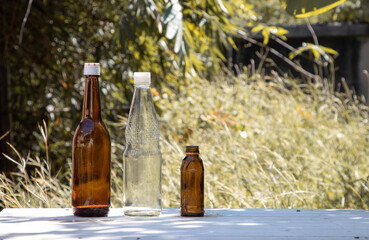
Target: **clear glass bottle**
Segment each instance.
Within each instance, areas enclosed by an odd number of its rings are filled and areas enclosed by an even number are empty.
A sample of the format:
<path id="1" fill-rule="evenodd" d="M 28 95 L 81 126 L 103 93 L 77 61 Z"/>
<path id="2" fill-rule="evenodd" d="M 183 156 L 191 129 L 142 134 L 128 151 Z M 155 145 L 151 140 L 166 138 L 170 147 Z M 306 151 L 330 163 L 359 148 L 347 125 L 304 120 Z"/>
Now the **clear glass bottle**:
<path id="1" fill-rule="evenodd" d="M 73 152 L 72 156 L 73 164 L 73 175 L 72 182 L 73 186 L 72 195 L 72 201 L 73 211 L 75 216 L 90 217 L 102 217 L 108 215 L 110 204 L 110 180 L 111 158 L 111 143 L 109 134 L 101 118 L 101 111 L 99 89 L 99 85 L 100 67 L 99 63 L 85 63 L 84 68 L 84 74 L 86 78 L 85 85 L 85 93 L 83 103 L 83 112 L 82 119 L 75 132 L 73 140 Z"/>
<path id="2" fill-rule="evenodd" d="M 125 131 L 126 147 L 123 156 L 123 211 L 126 216 L 158 216 L 161 212 L 161 154 L 159 146 L 159 139 L 160 135 L 158 121 L 156 116 L 150 89 L 151 78 L 150 73 L 142 73 L 134 72 L 134 83 L 135 87 L 132 104 L 130 110 L 127 126 Z"/>
<path id="3" fill-rule="evenodd" d="M 186 146 L 186 157 L 183 159 L 181 167 L 181 216 L 193 216 L 191 217 L 200 216 L 204 216 L 204 168 L 202 160 L 199 156 L 199 146 Z"/>

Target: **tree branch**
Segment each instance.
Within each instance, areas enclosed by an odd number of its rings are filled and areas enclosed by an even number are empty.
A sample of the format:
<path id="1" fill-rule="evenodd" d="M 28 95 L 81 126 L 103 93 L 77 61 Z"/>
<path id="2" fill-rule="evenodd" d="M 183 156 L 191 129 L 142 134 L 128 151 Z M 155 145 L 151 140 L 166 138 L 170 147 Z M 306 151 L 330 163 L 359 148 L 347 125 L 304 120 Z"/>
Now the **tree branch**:
<path id="1" fill-rule="evenodd" d="M 288 64 L 294 68 L 295 70 L 312 79 L 316 79 L 319 78 L 319 77 L 307 71 L 301 67 L 299 66 L 279 52 L 273 48 L 266 46 L 259 42 L 247 36 L 244 32 L 240 31 L 238 31 L 239 35 L 245 40 L 260 47 L 264 47 L 265 48 L 275 55 L 283 60 Z"/>
<path id="2" fill-rule="evenodd" d="M 30 13 L 31 8 L 33 0 L 29 0 L 26 12 L 24 17 L 23 20 L 20 31 L 19 42 L 19 46 L 22 42 L 23 34 L 26 22 L 27 22 L 28 17 Z"/>

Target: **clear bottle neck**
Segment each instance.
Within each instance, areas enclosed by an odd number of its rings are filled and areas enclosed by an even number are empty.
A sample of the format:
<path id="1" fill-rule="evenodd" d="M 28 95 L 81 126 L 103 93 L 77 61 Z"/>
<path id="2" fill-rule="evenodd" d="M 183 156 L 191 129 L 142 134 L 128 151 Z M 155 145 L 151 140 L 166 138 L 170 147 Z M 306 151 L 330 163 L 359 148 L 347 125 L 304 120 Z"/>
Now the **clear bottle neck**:
<path id="1" fill-rule="evenodd" d="M 153 143 L 159 144 L 159 127 L 152 99 L 151 91 L 149 86 L 144 86 L 140 85 L 135 87 L 132 102 L 128 119 L 126 130 L 126 140 L 128 145 L 137 147 L 138 146 L 148 145 L 150 149 L 157 146 Z"/>
<path id="2" fill-rule="evenodd" d="M 141 85 L 134 85 L 135 89 L 137 88 L 138 89 L 150 89 L 150 85 L 143 85 L 139 84 Z"/>
<path id="3" fill-rule="evenodd" d="M 150 85 L 135 85 L 134 92 L 133 100 L 132 104 L 136 104 L 139 103 L 140 105 L 145 103 L 148 102 L 152 102 L 152 97 L 150 89 Z"/>
<path id="4" fill-rule="evenodd" d="M 82 120 L 86 119 L 87 118 L 91 119 L 95 121 L 101 121 L 101 108 L 100 101 L 99 80 L 99 76 L 97 75 L 86 75 L 85 88 L 84 100 L 83 105 L 83 113 Z"/>

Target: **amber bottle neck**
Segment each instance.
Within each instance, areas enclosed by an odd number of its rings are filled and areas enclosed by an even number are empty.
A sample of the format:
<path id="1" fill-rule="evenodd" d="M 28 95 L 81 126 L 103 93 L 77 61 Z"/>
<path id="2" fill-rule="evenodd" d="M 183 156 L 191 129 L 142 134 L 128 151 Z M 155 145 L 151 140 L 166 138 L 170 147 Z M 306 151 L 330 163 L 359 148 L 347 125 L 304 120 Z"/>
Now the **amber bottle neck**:
<path id="1" fill-rule="evenodd" d="M 82 119 L 86 119 L 87 118 L 91 119 L 95 121 L 101 121 L 101 110 L 100 101 L 99 80 L 99 76 L 95 75 L 86 75 L 85 88 L 85 92 L 83 106 L 83 114 Z"/>
<path id="2" fill-rule="evenodd" d="M 198 156 L 199 155 L 198 151 L 197 153 L 190 152 L 186 152 L 187 157 L 189 155 L 194 156 Z"/>
<path id="3" fill-rule="evenodd" d="M 199 147 L 197 146 L 186 146 L 186 155 L 199 155 Z"/>

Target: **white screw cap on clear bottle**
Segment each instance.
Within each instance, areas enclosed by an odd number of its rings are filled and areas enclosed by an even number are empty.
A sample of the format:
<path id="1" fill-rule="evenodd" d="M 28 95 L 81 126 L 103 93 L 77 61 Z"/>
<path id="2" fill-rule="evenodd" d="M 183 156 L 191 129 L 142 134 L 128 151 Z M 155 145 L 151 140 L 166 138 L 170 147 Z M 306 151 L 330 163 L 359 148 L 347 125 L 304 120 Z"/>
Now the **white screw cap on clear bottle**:
<path id="1" fill-rule="evenodd" d="M 134 72 L 134 85 L 149 86 L 150 86 L 151 82 L 151 73 L 149 72 Z"/>
<path id="2" fill-rule="evenodd" d="M 96 75 L 100 76 L 100 64 L 98 63 L 85 63 L 84 66 L 84 75 Z"/>

